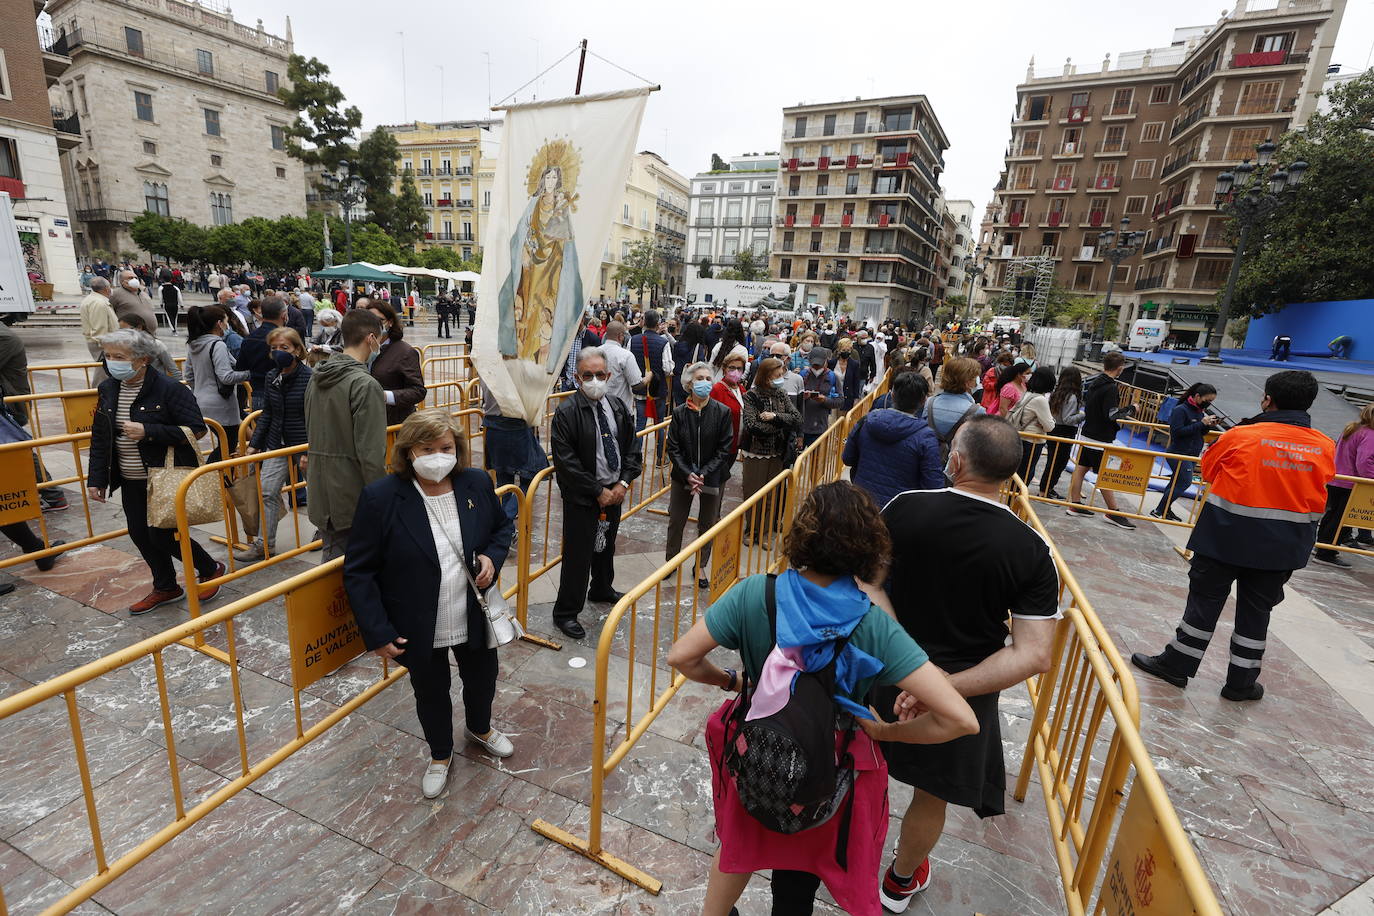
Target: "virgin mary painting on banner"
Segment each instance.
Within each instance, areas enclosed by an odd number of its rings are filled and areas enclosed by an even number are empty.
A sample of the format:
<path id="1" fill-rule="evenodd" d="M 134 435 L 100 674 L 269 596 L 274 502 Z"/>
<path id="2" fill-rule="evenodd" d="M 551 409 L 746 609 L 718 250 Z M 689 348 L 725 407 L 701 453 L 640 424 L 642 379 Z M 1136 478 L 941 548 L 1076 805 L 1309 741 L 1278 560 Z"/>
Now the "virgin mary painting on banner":
<path id="1" fill-rule="evenodd" d="M 649 88 L 507 107 L 489 219 L 484 232 L 485 244 L 472 356 L 477 373 L 492 392 L 505 417 L 523 417 L 528 425 L 538 426 L 546 410 L 546 400 L 561 373 L 587 300 L 586 291 L 600 289 L 601 253 L 605 250 L 612 220 L 623 200 L 627 176 Z"/>

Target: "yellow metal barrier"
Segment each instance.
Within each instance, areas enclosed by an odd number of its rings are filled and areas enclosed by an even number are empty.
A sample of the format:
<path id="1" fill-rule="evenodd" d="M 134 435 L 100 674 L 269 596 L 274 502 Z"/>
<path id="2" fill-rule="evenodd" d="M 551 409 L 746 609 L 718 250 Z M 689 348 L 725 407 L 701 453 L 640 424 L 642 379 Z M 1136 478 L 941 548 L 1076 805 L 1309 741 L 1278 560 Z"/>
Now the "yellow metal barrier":
<path id="1" fill-rule="evenodd" d="M 60 410 L 64 425 L 64 432 L 71 433 L 89 432 L 98 401 L 98 390 L 94 388 L 5 396 L 2 402 L 7 405 L 19 405 L 28 415 L 29 428 L 36 439 L 44 436 L 43 419 L 47 408 L 56 405 Z"/>
<path id="2" fill-rule="evenodd" d="M 471 358 L 467 355 L 434 356 L 423 360 L 421 366 L 422 376 L 426 384 L 466 380 L 475 376 L 471 363 Z"/>
<path id="3" fill-rule="evenodd" d="M 1345 546 L 1339 543 L 1341 531 L 1347 527 L 1369 530 L 1374 528 L 1374 479 L 1337 475 L 1337 479 L 1348 482 L 1352 484 L 1351 492 L 1339 524 L 1335 529 L 1335 543 L 1318 542 L 1317 548 L 1374 557 L 1374 549 Z"/>
<path id="4" fill-rule="evenodd" d="M 292 679 L 296 719 L 294 737 L 255 760 L 250 760 L 248 725 L 258 718 L 247 713 L 240 681 L 235 619 L 278 598 L 338 575 L 343 560 L 335 560 L 316 569 L 297 575 L 38 685 L 0 700 L 0 722 L 50 700 L 64 702 L 83 794 L 95 867 L 95 873 L 75 883 L 73 889 L 42 912 L 47 916 L 64 913 L 78 906 L 365 704 L 370 699 L 405 676 L 407 670 L 382 663 L 378 679 L 317 722 L 306 728 L 301 715 L 301 684 Z M 144 838 L 121 836 L 109 838 L 103 829 L 81 721 L 78 693 L 104 676 L 127 669 L 147 659 L 154 671 L 168 766 L 168 789 L 174 805 L 174 817 Z M 164 653 L 180 642 L 203 640 L 206 630 L 223 625 L 228 648 L 226 656 L 230 669 L 232 715 L 235 719 L 239 774 L 189 808 L 183 788 Z M 146 680 L 135 677 L 120 682 L 119 691 Z M 126 850 L 110 858 L 106 842 Z M 0 913 L 7 911 L 0 893 Z M 195 721 L 213 721 L 198 716 Z"/>
<path id="5" fill-rule="evenodd" d="M 90 432 L 51 436 L 0 445 L 0 488 L 3 492 L 0 522 L 37 521 L 44 549 L 0 559 L 0 570 L 127 535 L 127 526 L 98 532 L 92 519 L 82 449 L 89 446 Z M 41 488 L 73 486 L 77 492 L 68 496 L 69 502 L 79 498 L 85 521 L 85 536 L 68 542 L 59 548 L 53 548 L 38 496 L 38 470 L 39 466 L 64 468 L 42 484 Z M 60 457 L 51 455 L 48 461 L 41 461 L 42 450 L 49 447 L 62 453 Z"/>
<path id="6" fill-rule="evenodd" d="M 425 345 L 419 348 L 422 361 L 433 358 L 458 356 L 467 355 L 466 343 L 434 343 Z"/>
<path id="7" fill-rule="evenodd" d="M 1064 618 L 1057 627 L 1050 670 L 1026 683 L 1034 708 L 1030 736 L 1012 796 L 1024 802 L 1034 768 L 1044 794 L 1056 859 L 1070 916 L 1086 914 L 1096 889 L 1099 908 L 1110 900 L 1109 912 L 1132 912 L 1131 889 L 1138 887 L 1137 861 L 1148 854 L 1152 862 L 1143 882 L 1159 906 L 1152 912 L 1192 912 L 1200 916 L 1222 916 L 1216 897 L 1151 760 L 1139 732 L 1139 701 L 1133 676 L 1032 507 L 1025 486 L 1017 479 L 1010 504 L 1050 544 L 1060 579 Z M 1118 829 L 1117 813 L 1123 800 L 1128 801 Z M 1109 857 L 1107 844 L 1117 835 Z M 1127 780 L 1135 773 L 1128 793 Z"/>

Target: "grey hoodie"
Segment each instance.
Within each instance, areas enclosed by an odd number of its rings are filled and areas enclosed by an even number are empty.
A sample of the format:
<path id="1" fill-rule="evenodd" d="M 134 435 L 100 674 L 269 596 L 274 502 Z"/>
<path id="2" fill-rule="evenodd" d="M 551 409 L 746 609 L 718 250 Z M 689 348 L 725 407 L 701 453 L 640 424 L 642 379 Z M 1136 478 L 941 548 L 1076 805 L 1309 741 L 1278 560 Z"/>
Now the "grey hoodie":
<path id="1" fill-rule="evenodd" d="M 342 531 L 351 527 L 358 500 L 363 487 L 386 475 L 386 420 L 384 391 L 365 366 L 346 353 L 338 353 L 319 365 L 311 376 L 305 395 L 305 408 L 308 443 L 308 516 L 317 527 Z"/>
<path id="2" fill-rule="evenodd" d="M 234 371 L 232 358 L 222 338 L 213 334 L 203 334 L 188 342 L 183 374 L 184 380 L 192 388 L 203 415 L 225 427 L 238 426 L 242 421 L 236 390 L 226 397 L 219 394 L 219 385 L 234 386 L 248 379 L 248 371 Z"/>

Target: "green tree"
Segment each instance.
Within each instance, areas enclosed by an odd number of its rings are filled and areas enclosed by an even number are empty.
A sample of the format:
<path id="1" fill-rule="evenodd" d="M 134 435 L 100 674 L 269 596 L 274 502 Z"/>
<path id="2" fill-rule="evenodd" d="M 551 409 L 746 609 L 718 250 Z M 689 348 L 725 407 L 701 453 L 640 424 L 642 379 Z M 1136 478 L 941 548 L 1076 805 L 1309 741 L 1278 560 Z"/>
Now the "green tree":
<path id="1" fill-rule="evenodd" d="M 173 230 L 173 220 L 150 211 L 146 211 L 135 218 L 130 228 L 130 234 L 134 242 L 154 256 L 166 254 L 170 236 Z"/>
<path id="2" fill-rule="evenodd" d="M 461 258 L 453 249 L 444 247 L 430 247 L 418 253 L 418 267 L 436 270 L 457 271 L 461 269 Z"/>
<path id="3" fill-rule="evenodd" d="M 729 164 L 722 159 L 718 154 L 712 152 L 711 163 L 711 171 L 728 171 L 730 168 Z"/>
<path id="4" fill-rule="evenodd" d="M 371 221 L 385 228 L 389 228 L 393 222 L 396 206 L 396 197 L 392 189 L 397 173 L 397 159 L 399 155 L 399 147 L 394 136 L 388 131 L 378 128 L 366 137 L 358 146 L 353 163 L 355 173 L 362 178 L 366 186 L 366 202 Z"/>
<path id="5" fill-rule="evenodd" d="M 827 292 L 827 300 L 830 304 L 833 311 L 846 302 L 847 297 L 845 285 L 838 282 L 834 282 L 829 285 Z"/>
<path id="6" fill-rule="evenodd" d="M 638 241 L 631 245 L 628 254 L 616 270 L 613 278 L 616 283 L 637 291 L 638 298 L 642 303 L 644 290 L 655 285 L 659 281 L 661 274 L 658 251 L 652 239 L 646 238 Z"/>
<path id="7" fill-rule="evenodd" d="M 373 223 L 363 223 L 353 225 L 352 235 L 355 260 L 376 264 L 399 263 L 403 255 L 401 247 L 393 237 L 380 227 Z"/>
<path id="8" fill-rule="evenodd" d="M 206 228 L 179 218 L 174 223 L 168 237 L 166 254 L 173 260 L 184 265 L 207 260 L 206 251 L 208 232 Z"/>
<path id="9" fill-rule="evenodd" d="M 288 79 L 291 87 L 279 87 L 278 94 L 287 107 L 297 112 L 297 118 L 285 129 L 287 153 L 308 164 L 322 164 L 331 169 L 349 154 L 348 140 L 361 124 L 361 112 L 355 105 L 342 108 L 345 98 L 341 89 L 327 78 L 331 69 L 315 58 L 292 54 L 288 64 Z"/>
<path id="10" fill-rule="evenodd" d="M 459 270 L 476 272 L 480 273 L 482 269 L 483 257 L 482 249 L 478 248 L 472 256 L 460 262 Z"/>
<path id="11" fill-rule="evenodd" d="M 250 244 L 249 235 L 241 224 L 227 224 L 214 227 L 208 231 L 205 248 L 207 260 L 211 263 L 225 267 L 232 267 L 247 263 Z"/>
<path id="12" fill-rule="evenodd" d="M 428 214 L 412 173 L 408 168 L 402 176 L 400 193 L 396 196 L 394 209 L 390 223 L 386 228 L 402 247 L 410 247 L 423 236 L 425 228 L 428 224 Z"/>
<path id="13" fill-rule="evenodd" d="M 704 256 L 699 263 L 698 272 L 698 277 L 709 279 L 713 277 L 713 269 L 712 262 L 709 256 Z"/>
<path id="14" fill-rule="evenodd" d="M 1250 235 L 1232 303 L 1232 313 L 1257 315 L 1279 310 L 1287 303 L 1365 298 L 1374 287 L 1374 167 L 1374 71 L 1369 71 L 1327 92 L 1331 111 L 1313 114 L 1303 130 L 1286 133 L 1279 141 L 1274 163 L 1308 162 L 1306 177 L 1291 199 Z M 1271 171 L 1256 172 L 1262 187 Z"/>
<path id="15" fill-rule="evenodd" d="M 275 220 L 256 218 L 245 220 L 243 225 L 250 238 L 250 261 L 259 267 L 280 269 L 317 268 L 322 265 L 323 232 L 322 221 L 287 215 Z"/>
<path id="16" fill-rule="evenodd" d="M 756 255 L 750 247 L 739 251 L 736 255 L 735 266 L 722 271 L 719 276 L 724 279 L 728 279 L 744 281 L 765 281 L 772 278 L 768 270 L 768 257 L 766 252 Z"/>

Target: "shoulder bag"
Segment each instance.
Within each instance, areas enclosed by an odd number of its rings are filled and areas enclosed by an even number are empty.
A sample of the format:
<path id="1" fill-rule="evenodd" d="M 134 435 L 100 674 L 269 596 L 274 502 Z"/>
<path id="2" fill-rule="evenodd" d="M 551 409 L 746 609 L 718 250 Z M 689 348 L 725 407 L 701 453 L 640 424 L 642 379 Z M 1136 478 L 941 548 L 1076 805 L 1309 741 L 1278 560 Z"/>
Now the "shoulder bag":
<path id="1" fill-rule="evenodd" d="M 475 577 L 464 559 L 461 564 L 465 577 L 487 620 L 487 648 L 497 648 L 521 638 L 525 632 L 523 627 L 513 613 L 500 587 L 499 576 L 494 578 L 493 583 L 484 590 L 475 585 Z M 464 551 L 447 527 L 440 526 L 454 551 L 460 558 L 464 558 Z"/>
<path id="2" fill-rule="evenodd" d="M 162 468 L 148 468 L 148 497 L 147 524 L 151 527 L 177 529 L 176 496 L 179 485 L 196 469 L 173 466 L 175 447 L 168 445 Z M 198 476 L 189 487 L 186 496 L 186 513 L 189 526 L 223 520 L 223 500 L 217 474 L 209 473 Z M 204 466 L 204 460 L 189 427 L 180 427 L 197 460 L 197 467 Z"/>

